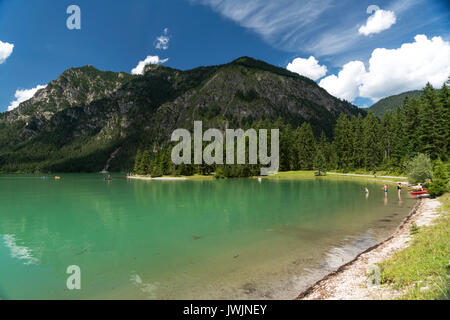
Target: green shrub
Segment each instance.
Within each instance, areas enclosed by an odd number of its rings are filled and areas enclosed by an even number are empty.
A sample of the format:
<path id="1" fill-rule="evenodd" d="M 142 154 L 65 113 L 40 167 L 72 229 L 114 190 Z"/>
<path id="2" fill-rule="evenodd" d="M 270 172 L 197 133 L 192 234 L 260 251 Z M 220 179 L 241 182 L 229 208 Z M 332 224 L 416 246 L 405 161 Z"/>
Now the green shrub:
<path id="1" fill-rule="evenodd" d="M 430 158 L 424 154 L 420 154 L 410 161 L 407 166 L 407 175 L 410 183 L 414 184 L 420 182 L 424 182 L 428 179 L 432 179 L 433 177 L 432 163 Z"/>
<path id="2" fill-rule="evenodd" d="M 438 197 L 442 195 L 448 191 L 448 178 L 447 169 L 440 159 L 437 159 L 434 164 L 433 173 L 434 178 L 431 184 L 429 185 L 428 190 L 431 197 L 434 198 Z"/>
<path id="3" fill-rule="evenodd" d="M 442 162 L 440 158 L 439 158 L 434 162 L 433 171 L 433 175 L 435 179 L 439 179 L 448 182 L 449 177 L 448 174 L 448 167 Z"/>
<path id="4" fill-rule="evenodd" d="M 440 196 L 447 192 L 448 190 L 448 184 L 446 181 L 439 179 L 432 181 L 428 189 L 431 198 L 435 198 Z"/>

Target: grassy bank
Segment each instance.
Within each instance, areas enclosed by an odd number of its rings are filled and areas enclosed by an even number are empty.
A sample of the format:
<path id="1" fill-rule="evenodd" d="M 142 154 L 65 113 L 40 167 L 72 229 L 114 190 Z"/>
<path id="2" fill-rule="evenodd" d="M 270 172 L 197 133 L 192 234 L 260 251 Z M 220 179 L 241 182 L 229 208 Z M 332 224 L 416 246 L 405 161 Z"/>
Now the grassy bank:
<path id="1" fill-rule="evenodd" d="M 363 175 L 360 173 L 349 173 L 331 172 L 325 176 L 315 177 L 315 171 L 287 171 L 285 172 L 280 172 L 274 175 L 263 177 L 265 179 L 315 179 L 313 178 L 322 179 L 342 180 L 375 181 L 386 182 L 392 180 L 391 182 L 394 183 L 398 181 L 404 181 L 408 178 L 404 177 L 395 177 L 389 178 L 381 176 L 382 175 L 375 177 L 369 174 Z M 214 174 L 209 175 L 205 176 L 205 175 L 196 174 L 192 176 L 162 176 L 165 177 L 176 177 L 185 178 L 191 180 L 211 180 L 215 179 Z M 136 177 L 150 178 L 152 176 L 134 175 Z M 252 179 L 258 177 L 251 177 Z"/>
<path id="2" fill-rule="evenodd" d="M 310 179 L 315 178 L 314 171 L 287 171 L 285 172 L 280 172 L 274 175 L 268 176 L 265 178 L 270 179 Z"/>
<path id="3" fill-rule="evenodd" d="M 390 178 L 379 176 L 375 177 L 372 175 L 367 175 L 343 173 L 333 172 L 329 173 L 325 176 L 315 177 L 315 171 L 290 171 L 286 172 L 280 172 L 274 175 L 266 177 L 268 179 L 315 179 L 313 178 L 331 180 L 354 181 L 377 181 L 383 183 L 395 184 L 400 181 L 404 182 L 408 181 L 406 177 L 388 177 Z"/>
<path id="4" fill-rule="evenodd" d="M 411 245 L 406 249 L 397 253 L 390 259 L 384 262 L 380 266 L 382 271 L 381 275 L 382 283 L 387 284 L 391 284 L 395 288 L 405 292 L 401 298 L 407 300 L 421 300 L 450 299 L 450 218 L 450 195 L 446 194 L 440 199 L 443 203 L 441 216 L 434 225 L 428 227 L 418 228 L 411 228 L 411 232 L 414 233 Z"/>
<path id="5" fill-rule="evenodd" d="M 397 171 L 387 170 L 375 170 L 355 169 L 353 170 L 345 170 L 347 171 L 339 170 L 333 170 L 328 172 L 347 174 L 372 175 L 373 177 L 374 173 L 378 176 L 401 176 L 405 174 Z"/>

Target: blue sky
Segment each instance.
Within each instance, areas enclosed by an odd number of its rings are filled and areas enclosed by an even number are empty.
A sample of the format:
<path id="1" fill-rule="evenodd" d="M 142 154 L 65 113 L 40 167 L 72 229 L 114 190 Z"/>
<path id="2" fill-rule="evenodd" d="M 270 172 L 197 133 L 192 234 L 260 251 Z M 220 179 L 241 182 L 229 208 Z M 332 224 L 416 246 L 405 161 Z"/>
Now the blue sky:
<path id="1" fill-rule="evenodd" d="M 423 86 L 425 80 L 439 86 L 450 73 L 450 6 L 447 1 L 426 0 L 368 1 L 338 0 L 279 0 L 275 1 L 255 0 L 137 0 L 121 1 L 99 0 L 0 0 L 0 112 L 6 111 L 13 101 L 28 95 L 26 91 L 48 83 L 68 68 L 90 64 L 102 70 L 123 71 L 129 72 L 147 57 L 167 59 L 164 65 L 185 70 L 203 65 L 222 64 L 244 55 L 254 57 L 285 68 L 289 65 L 291 70 L 311 77 L 331 93 L 361 106 L 371 104 L 384 96 Z M 81 8 L 81 30 L 70 30 L 66 27 L 67 7 L 73 4 Z M 166 48 L 158 47 L 157 37 L 166 37 Z"/>

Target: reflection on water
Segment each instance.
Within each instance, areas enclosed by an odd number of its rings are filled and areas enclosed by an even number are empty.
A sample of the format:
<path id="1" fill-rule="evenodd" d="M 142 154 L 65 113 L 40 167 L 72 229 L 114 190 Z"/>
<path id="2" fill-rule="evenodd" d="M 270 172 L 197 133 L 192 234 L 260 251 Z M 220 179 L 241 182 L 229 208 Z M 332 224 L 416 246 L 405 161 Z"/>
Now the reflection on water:
<path id="1" fill-rule="evenodd" d="M 4 246 L 10 249 L 10 254 L 11 258 L 16 259 L 23 260 L 25 265 L 32 264 L 37 264 L 38 260 L 32 256 L 31 252 L 28 248 L 23 246 L 19 246 L 16 244 L 16 240 L 14 235 L 3 235 Z"/>
<path id="2" fill-rule="evenodd" d="M 28 176 L 0 176 L 0 183 L 0 260 L 0 295 L 12 299 L 46 299 L 115 298 L 160 299 L 233 299 L 292 298 L 314 281 L 390 234 L 407 214 L 412 204 L 411 199 L 385 202 L 379 184 L 368 184 L 373 194 L 364 196 L 365 185 L 355 182 L 330 181 L 326 180 L 272 181 L 251 179 L 216 181 L 129 181 L 119 178 L 107 183 L 98 175 L 67 175 L 61 181 L 43 180 Z M 82 291 L 76 292 L 66 290 L 66 270 L 69 265 L 80 265 L 82 276 Z"/>

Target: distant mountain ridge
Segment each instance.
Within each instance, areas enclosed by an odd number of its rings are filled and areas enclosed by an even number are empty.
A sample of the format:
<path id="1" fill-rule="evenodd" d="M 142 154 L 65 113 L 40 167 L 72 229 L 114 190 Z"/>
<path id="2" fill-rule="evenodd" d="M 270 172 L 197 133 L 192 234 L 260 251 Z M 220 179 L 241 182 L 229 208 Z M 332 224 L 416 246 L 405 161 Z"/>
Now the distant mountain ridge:
<path id="1" fill-rule="evenodd" d="M 367 109 L 373 112 L 377 117 L 381 118 L 386 112 L 395 110 L 398 106 L 402 105 L 406 97 L 407 98 L 417 98 L 422 94 L 422 90 L 414 90 L 391 96 L 382 99 Z"/>
<path id="2" fill-rule="evenodd" d="M 305 121 L 310 123 L 317 135 L 323 130 L 330 136 L 339 114 L 355 115 L 366 112 L 347 102 L 333 97 L 311 80 L 281 68 L 247 57 L 242 57 L 228 64 L 197 68 L 186 72 L 159 65 L 147 65 L 143 75 L 100 71 L 91 66 L 69 69 L 43 89 L 38 91 L 33 98 L 23 103 L 15 110 L 0 114 L 0 172 L 35 172 L 47 171 L 94 172 L 102 170 L 108 160 L 112 171 L 132 169 L 134 157 L 138 148 L 144 147 L 157 152 L 161 146 L 168 143 L 172 132 L 178 128 L 192 129 L 194 119 L 203 121 L 204 128 L 211 127 L 222 129 L 248 127 L 259 121 L 282 122 L 297 127 Z"/>

